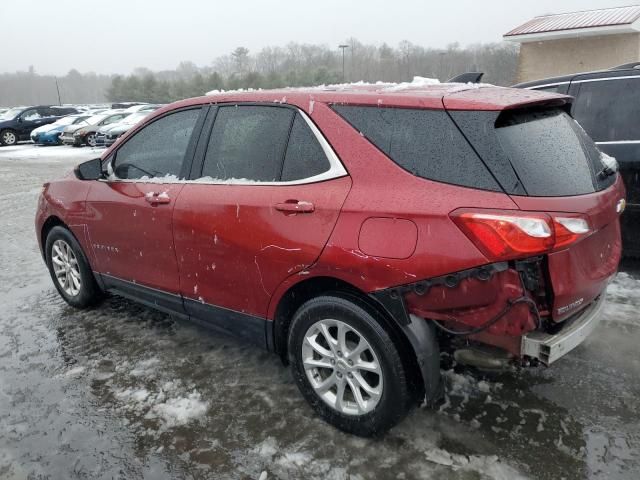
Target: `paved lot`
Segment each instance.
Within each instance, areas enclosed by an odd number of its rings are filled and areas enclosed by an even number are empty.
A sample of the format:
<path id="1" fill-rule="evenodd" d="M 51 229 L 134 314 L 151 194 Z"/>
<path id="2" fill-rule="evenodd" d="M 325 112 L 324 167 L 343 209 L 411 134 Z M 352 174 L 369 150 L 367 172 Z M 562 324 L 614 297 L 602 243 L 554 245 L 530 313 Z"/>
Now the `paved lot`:
<path id="1" fill-rule="evenodd" d="M 517 479 L 637 479 L 640 471 L 640 315 L 640 282 L 635 264 L 626 264 L 609 291 L 606 319 L 586 343 L 550 369 L 515 371 L 486 379 L 463 370 L 445 371 L 450 395 L 439 412 L 419 408 L 382 440 L 366 440 L 342 434 L 315 417 L 297 391 L 289 372 L 274 355 L 181 322 L 121 299 L 111 298 L 96 309 L 80 313 L 66 306 L 57 295 L 37 250 L 33 222 L 36 199 L 43 181 L 65 175 L 76 162 L 97 156 L 101 152 L 67 147 L 35 147 L 27 144 L 0 148 L 0 418 L 0 479 L 145 478 L 280 479 Z"/>

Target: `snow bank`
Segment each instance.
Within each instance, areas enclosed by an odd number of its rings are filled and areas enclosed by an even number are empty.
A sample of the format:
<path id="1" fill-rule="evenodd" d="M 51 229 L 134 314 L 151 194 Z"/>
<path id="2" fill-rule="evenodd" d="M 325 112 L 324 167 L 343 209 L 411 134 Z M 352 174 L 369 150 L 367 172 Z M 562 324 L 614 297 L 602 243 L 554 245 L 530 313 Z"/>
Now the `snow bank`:
<path id="1" fill-rule="evenodd" d="M 500 459 L 496 456 L 471 455 L 469 456 L 451 453 L 438 448 L 435 448 L 425 452 L 426 461 L 449 467 L 454 471 L 459 470 L 473 472 L 482 472 L 483 476 L 496 480 L 526 480 L 527 477 L 522 476 L 518 471 L 500 461 Z"/>
<path id="2" fill-rule="evenodd" d="M 152 410 L 164 423 L 168 428 L 184 425 L 195 419 L 199 418 L 205 414 L 208 408 L 208 402 L 202 401 L 200 392 L 194 391 L 185 397 L 179 398 L 172 398 L 163 403 L 152 406 Z"/>
<path id="3" fill-rule="evenodd" d="M 209 407 L 209 402 L 202 399 L 201 393 L 195 389 L 187 392 L 179 380 L 165 382 L 159 389 L 140 387 L 131 387 L 113 390 L 114 397 L 120 405 L 119 409 L 142 416 L 145 420 L 158 420 L 161 426 L 160 431 L 170 428 L 185 425 L 193 421 L 198 420 L 205 415 Z"/>
<path id="4" fill-rule="evenodd" d="M 31 143 L 24 143 L 13 146 L 9 146 L 0 148 L 0 159 L 27 161 L 34 160 L 39 162 L 56 163 L 68 160 L 74 160 L 80 162 L 94 158 L 100 157 L 105 150 L 101 149 L 85 147 L 83 148 L 76 148 L 69 146 L 62 145 L 58 146 L 38 146 Z"/>

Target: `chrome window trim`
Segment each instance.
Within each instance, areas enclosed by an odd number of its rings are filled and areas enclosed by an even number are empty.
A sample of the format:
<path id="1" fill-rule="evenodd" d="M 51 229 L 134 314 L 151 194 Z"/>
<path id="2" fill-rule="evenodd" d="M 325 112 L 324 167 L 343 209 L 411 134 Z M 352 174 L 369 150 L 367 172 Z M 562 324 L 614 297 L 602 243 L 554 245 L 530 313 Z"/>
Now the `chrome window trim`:
<path id="1" fill-rule="evenodd" d="M 640 78 L 640 75 L 627 75 L 625 76 L 607 77 L 578 80 L 573 81 L 573 83 L 582 83 L 595 82 L 602 81 L 623 80 L 633 78 Z"/>
<path id="2" fill-rule="evenodd" d="M 621 76 L 609 77 L 593 78 L 587 79 L 566 81 L 554 83 L 544 84 L 527 87 L 524 89 L 538 89 L 555 86 L 564 85 L 571 83 L 586 83 L 604 81 L 622 80 L 626 79 L 635 78 L 640 78 L 640 75 L 625 75 Z"/>
<path id="3" fill-rule="evenodd" d="M 640 144 L 640 140 L 621 140 L 617 141 L 603 141 L 593 142 L 597 145 L 605 145 L 626 144 Z"/>
<path id="4" fill-rule="evenodd" d="M 119 182 L 149 184 L 188 184 L 211 185 L 227 185 L 280 186 L 301 185 L 310 184 L 343 177 L 348 175 L 347 171 L 337 155 L 331 146 L 315 124 L 311 120 L 306 113 L 297 107 L 295 107 L 296 112 L 300 114 L 311 130 L 316 139 L 319 143 L 331 167 L 326 171 L 317 175 L 298 180 L 290 181 L 278 181 L 272 182 L 254 181 L 250 180 L 246 181 L 232 179 L 228 180 L 222 180 L 218 182 L 210 181 L 202 181 L 199 179 L 192 180 L 160 181 L 163 177 L 155 177 L 146 182 L 139 179 L 101 179 L 98 181 L 109 182 Z M 107 168 L 111 171 L 111 158 L 108 163 Z"/>
<path id="5" fill-rule="evenodd" d="M 534 90 L 551 87 L 556 87 L 560 85 L 563 85 L 571 83 L 570 81 L 565 81 L 563 82 L 553 83 L 537 85 L 528 87 L 525 87 L 525 89 L 534 89 Z"/>

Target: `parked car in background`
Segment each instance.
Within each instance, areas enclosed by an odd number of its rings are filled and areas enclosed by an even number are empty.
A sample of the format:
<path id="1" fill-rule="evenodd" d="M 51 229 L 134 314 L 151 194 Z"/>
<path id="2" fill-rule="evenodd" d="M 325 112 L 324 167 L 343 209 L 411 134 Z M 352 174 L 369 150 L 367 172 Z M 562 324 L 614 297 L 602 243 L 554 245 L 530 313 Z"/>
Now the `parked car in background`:
<path id="1" fill-rule="evenodd" d="M 99 128 L 119 121 L 130 115 L 122 110 L 110 110 L 110 111 L 93 116 L 83 121 L 78 124 L 65 127 L 60 137 L 62 143 L 79 147 L 83 145 L 95 146 L 96 133 Z"/>
<path id="2" fill-rule="evenodd" d="M 142 105 L 148 105 L 144 102 L 118 102 L 110 104 L 111 109 L 125 109 L 129 108 L 133 106 Z"/>
<path id="3" fill-rule="evenodd" d="M 624 186 L 616 171 L 566 111 L 570 96 L 503 88 L 416 84 L 409 87 L 365 85 L 333 91 L 317 89 L 223 93 L 179 102 L 154 112 L 98 158 L 79 165 L 74 175 L 46 183 L 39 199 L 36 221 L 37 238 L 55 287 L 68 304 L 82 309 L 98 302 L 104 290 L 136 299 L 149 306 L 232 333 L 273 350 L 290 362 L 301 393 L 324 419 L 343 430 L 360 435 L 377 435 L 400 421 L 412 405 L 425 400 L 431 406 L 441 397 L 440 342 L 462 363 L 495 368 L 534 363 L 552 364 L 580 344 L 599 323 L 609 281 L 615 276 L 621 252 L 619 217 L 624 207 Z"/>
<path id="4" fill-rule="evenodd" d="M 0 145 L 13 145 L 22 140 L 29 140 L 32 130 L 43 125 L 50 124 L 67 115 L 78 113 L 78 110 L 72 107 L 44 106 L 35 106 L 31 107 L 16 107 L 5 112 L 0 120 Z"/>
<path id="5" fill-rule="evenodd" d="M 62 118 L 51 124 L 44 125 L 33 130 L 30 135 L 31 140 L 36 144 L 49 145 L 56 145 L 61 143 L 59 138 L 64 128 L 70 125 L 76 125 L 89 118 L 92 116 L 85 113 L 84 114 L 70 115 Z"/>
<path id="6" fill-rule="evenodd" d="M 125 111 L 131 113 L 142 112 L 146 112 L 148 113 L 154 111 L 158 109 L 164 105 L 148 104 L 144 104 L 140 105 L 136 105 L 126 108 Z"/>
<path id="7" fill-rule="evenodd" d="M 103 126 L 96 132 L 96 146 L 111 146 L 118 138 L 145 118 L 151 113 L 148 111 L 138 111 L 140 112 L 133 113 L 116 123 Z"/>
<path id="8" fill-rule="evenodd" d="M 576 98 L 571 107 L 571 114 L 594 140 L 599 149 L 617 160 L 627 193 L 627 209 L 621 220 L 624 255 L 640 257 L 640 61 L 607 70 L 573 74 L 518 84 L 516 87 L 534 90 L 567 94 Z"/>
<path id="9" fill-rule="evenodd" d="M 9 110 L 9 108 L 5 107 L 0 107 L 0 118 L 2 118 L 3 114 Z"/>

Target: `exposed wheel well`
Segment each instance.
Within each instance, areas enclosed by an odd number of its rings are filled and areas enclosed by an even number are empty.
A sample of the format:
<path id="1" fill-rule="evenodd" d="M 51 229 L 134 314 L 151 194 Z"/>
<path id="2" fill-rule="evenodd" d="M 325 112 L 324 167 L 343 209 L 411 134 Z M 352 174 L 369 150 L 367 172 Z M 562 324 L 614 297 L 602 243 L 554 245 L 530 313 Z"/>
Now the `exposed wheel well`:
<path id="1" fill-rule="evenodd" d="M 353 285 L 338 279 L 330 277 L 315 277 L 296 284 L 282 296 L 277 308 L 274 320 L 273 339 L 275 351 L 281 356 L 283 362 L 288 363 L 288 357 L 287 346 L 290 323 L 296 311 L 308 300 L 317 296 L 328 294 L 334 294 L 352 301 L 368 311 L 389 333 L 397 347 L 404 364 L 410 388 L 418 396 L 422 396 L 424 392 L 424 387 L 416 356 L 411 344 L 394 319 L 390 317 L 377 301 Z"/>
<path id="2" fill-rule="evenodd" d="M 52 214 L 44 223 L 41 231 L 41 235 L 42 255 L 46 262 L 46 249 L 44 248 L 46 244 L 46 240 L 49 233 L 55 226 L 60 226 L 70 230 L 66 224 L 58 217 Z"/>

